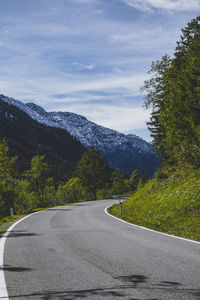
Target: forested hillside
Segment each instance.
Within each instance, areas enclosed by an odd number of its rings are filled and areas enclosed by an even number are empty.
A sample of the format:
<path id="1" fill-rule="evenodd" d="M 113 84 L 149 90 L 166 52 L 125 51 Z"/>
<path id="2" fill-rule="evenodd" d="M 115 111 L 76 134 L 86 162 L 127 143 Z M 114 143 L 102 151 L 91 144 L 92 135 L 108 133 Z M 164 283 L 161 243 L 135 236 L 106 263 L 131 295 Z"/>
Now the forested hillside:
<path id="1" fill-rule="evenodd" d="M 181 38 L 177 45 L 173 58 L 166 55 L 159 61 L 153 62 L 149 73 L 153 75 L 151 79 L 145 82 L 143 88 L 147 93 L 145 104 L 147 108 L 152 108 L 152 112 L 150 122 L 148 123 L 149 129 L 153 138 L 153 144 L 158 154 L 162 156 L 164 164 L 173 165 L 177 164 L 191 166 L 196 168 L 200 168 L 200 16 L 188 23 L 186 28 L 182 30 Z"/>
<path id="2" fill-rule="evenodd" d="M 63 176 L 71 176 L 76 167 L 77 163 L 80 159 L 85 150 L 86 149 L 65 130 L 58 128 L 46 126 L 34 120 L 21 110 L 14 106 L 0 100 L 0 139 L 6 138 L 9 149 L 9 154 L 12 156 L 16 155 L 18 158 L 16 162 L 20 173 L 24 171 L 30 166 L 30 161 L 34 155 L 45 155 L 45 161 L 49 164 L 51 171 L 51 176 L 53 176 L 56 181 L 63 180 Z"/>
<path id="3" fill-rule="evenodd" d="M 117 169 L 113 170 L 108 166 L 106 160 L 102 158 L 99 152 L 93 148 L 91 148 L 83 154 L 72 176 L 67 178 L 64 175 L 59 185 L 56 179 L 56 171 L 54 174 L 54 169 L 50 168 L 48 164 L 45 160 L 45 156 L 40 156 L 36 155 L 31 158 L 28 169 L 23 172 L 20 171 L 17 165 L 18 156 L 9 156 L 9 149 L 6 141 L 4 138 L 0 143 L 0 223 L 8 221 L 8 217 L 13 209 L 15 214 L 22 214 L 31 212 L 37 209 L 45 208 L 57 205 L 61 205 L 78 201 L 87 200 L 92 200 L 110 198 L 114 194 L 118 194 L 132 193 L 141 181 L 138 176 L 136 169 L 130 176 L 126 176 Z"/>
<path id="4" fill-rule="evenodd" d="M 200 77 L 200 16 L 188 23 L 186 28 L 182 30 L 182 36 L 176 47 L 173 58 L 166 55 L 159 61 L 153 62 L 150 72 L 153 76 L 144 83 L 143 89 L 146 93 L 145 105 L 152 108 L 151 118 L 148 124 L 156 151 L 162 158 L 162 166 L 157 172 L 154 179 L 144 183 L 142 178 L 139 178 L 135 169 L 130 176 L 124 174 L 117 169 L 113 170 L 108 166 L 106 160 L 101 157 L 100 152 L 92 148 L 87 151 L 64 130 L 46 126 L 34 121 L 16 107 L 2 102 L 0 113 L 0 138 L 6 137 L 7 141 L 0 139 L 0 218 L 9 215 L 11 207 L 16 212 L 20 214 L 37 208 L 83 200 L 102 199 L 113 195 L 128 194 L 138 190 L 124 205 L 123 213 L 121 217 L 132 222 L 158 230 L 180 235 L 200 240 L 200 226 L 199 222 L 200 212 Z M 115 205 L 110 211 L 119 216 L 119 206 Z M 15 157 L 16 153 L 20 158 Z"/>
<path id="5" fill-rule="evenodd" d="M 135 169 L 130 176 L 123 173 L 118 169 L 114 170 L 107 165 L 107 161 L 101 157 L 100 152 L 92 148 L 87 151 L 82 145 L 69 134 L 66 130 L 54 127 L 49 127 L 34 120 L 21 110 L 12 104 L 0 100 L 0 219 L 10 215 L 10 208 L 14 209 L 14 214 L 22 214 L 41 208 L 69 203 L 82 200 L 88 200 L 108 198 L 115 194 L 131 193 L 135 190 L 139 181 L 138 173 Z"/>
<path id="6" fill-rule="evenodd" d="M 0 95 L 0 103 L 2 101 L 18 108 L 29 116 L 34 120 L 49 127 L 65 129 L 72 136 L 77 140 L 87 149 L 93 147 L 97 150 L 99 150 L 101 154 L 107 161 L 111 168 L 119 168 L 123 173 L 132 174 L 133 169 L 137 169 L 140 176 L 147 177 L 152 177 L 160 165 L 160 161 L 155 153 L 152 145 L 141 138 L 133 134 L 129 134 L 127 135 L 105 127 L 99 125 L 86 119 L 84 116 L 69 112 L 47 112 L 40 106 L 33 103 L 25 103 L 3 95 Z"/>
<path id="7" fill-rule="evenodd" d="M 200 109 L 200 16 L 191 21 L 182 32 L 180 40 L 177 44 L 173 58 L 166 55 L 162 57 L 162 59 L 152 63 L 150 73 L 152 77 L 144 83 L 142 90 L 146 91 L 145 107 L 152 109 L 151 117 L 148 126 L 153 138 L 153 144 L 157 152 L 162 158 L 162 165 L 160 169 L 156 174 L 154 179 L 150 180 L 133 195 L 123 206 L 123 211 L 122 218 L 136 224 L 144 226 L 161 231 L 194 239 L 200 240 L 200 226 L 199 222 L 200 214 Z M 120 216 L 119 210 L 119 206 L 116 205 L 109 210 L 114 214 Z"/>

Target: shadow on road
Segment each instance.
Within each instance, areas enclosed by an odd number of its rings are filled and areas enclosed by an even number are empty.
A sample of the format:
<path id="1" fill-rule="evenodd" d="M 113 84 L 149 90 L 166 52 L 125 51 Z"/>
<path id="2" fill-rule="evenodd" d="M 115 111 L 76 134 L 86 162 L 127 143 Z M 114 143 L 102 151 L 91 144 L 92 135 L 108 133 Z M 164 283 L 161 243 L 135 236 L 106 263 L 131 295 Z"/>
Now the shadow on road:
<path id="1" fill-rule="evenodd" d="M 51 208 L 44 211 L 47 211 L 45 212 L 54 211 L 71 211 L 71 209 L 61 208 Z"/>
<path id="2" fill-rule="evenodd" d="M 20 237 L 35 237 L 40 236 L 43 234 L 31 233 L 33 232 L 28 232 L 25 230 L 21 230 L 23 231 L 11 231 L 7 237 L 7 238 Z"/>
<path id="3" fill-rule="evenodd" d="M 136 285 L 147 282 L 148 278 L 148 277 L 141 275 L 130 275 L 128 276 L 122 276 L 116 277 L 114 278 L 125 282 L 126 282 L 130 283 L 134 285 Z"/>
<path id="4" fill-rule="evenodd" d="M 2 266 L 4 267 L 0 266 L 0 271 L 11 272 L 27 272 L 35 270 L 31 268 L 21 267 L 6 265 Z"/>
<path id="5" fill-rule="evenodd" d="M 184 297 L 184 299 L 200 299 L 200 289 L 188 288 L 182 284 L 177 282 L 169 281 L 161 281 L 156 284 L 151 282 L 149 278 L 143 275 L 138 275 L 132 274 L 134 275 L 114 277 L 117 281 L 121 281 L 122 284 L 117 284 L 113 286 L 109 287 L 105 287 L 93 289 L 78 290 L 54 291 L 42 291 L 28 294 L 14 295 L 10 295 L 9 299 L 15 298 L 24 299 L 38 299 L 49 300 L 58 299 L 67 300 L 84 299 L 92 297 L 94 299 L 98 299 L 102 296 L 102 299 L 116 299 L 118 298 L 132 300 L 159 300 L 167 298 L 170 294 L 173 297 L 170 299 L 180 299 L 180 297 Z M 149 297 L 145 298 L 134 298 L 134 290 L 137 292 L 143 291 Z M 158 294 L 163 296 L 160 298 L 154 296 Z M 0 299 L 4 299 L 1 296 Z"/>
<path id="6" fill-rule="evenodd" d="M 83 204 L 85 203 L 82 203 L 78 204 L 71 204 L 71 206 L 79 206 L 83 207 L 84 206 L 88 206 L 89 203 Z"/>

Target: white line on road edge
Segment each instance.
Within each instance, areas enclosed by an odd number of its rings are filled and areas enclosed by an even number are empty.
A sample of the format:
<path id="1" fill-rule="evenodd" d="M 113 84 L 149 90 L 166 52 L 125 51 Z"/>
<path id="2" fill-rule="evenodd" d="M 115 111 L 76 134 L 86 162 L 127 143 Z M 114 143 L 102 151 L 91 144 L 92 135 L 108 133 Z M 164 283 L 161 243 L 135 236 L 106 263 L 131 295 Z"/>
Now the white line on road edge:
<path id="1" fill-rule="evenodd" d="M 106 207 L 105 209 L 105 213 L 111 217 L 124 223 L 132 226 L 138 228 L 146 230 L 157 233 L 163 235 L 177 239 L 178 239 L 189 242 L 194 243 L 200 245 L 200 242 L 189 239 L 184 238 L 168 234 L 164 233 L 151 229 L 141 226 L 130 223 L 114 216 L 108 212 L 108 209 L 113 205 Z"/>
<path id="2" fill-rule="evenodd" d="M 9 299 L 6 285 L 4 271 L 3 261 L 4 253 L 5 243 L 7 238 L 9 234 L 17 224 L 18 224 L 27 218 L 31 216 L 40 212 L 40 211 L 29 215 L 28 215 L 17 221 L 12 225 L 8 228 L 8 229 L 0 239 L 0 299 Z"/>

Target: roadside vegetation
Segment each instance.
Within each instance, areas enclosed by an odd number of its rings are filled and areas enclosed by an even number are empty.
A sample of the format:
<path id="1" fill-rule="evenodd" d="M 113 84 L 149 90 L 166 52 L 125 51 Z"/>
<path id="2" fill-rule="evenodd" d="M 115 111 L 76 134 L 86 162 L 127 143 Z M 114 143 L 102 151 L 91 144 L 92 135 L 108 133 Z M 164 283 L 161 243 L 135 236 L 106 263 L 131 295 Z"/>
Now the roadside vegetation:
<path id="1" fill-rule="evenodd" d="M 22 173 L 20 173 L 17 167 L 17 157 L 11 157 L 9 154 L 9 149 L 5 139 L 0 142 L 0 224 L 11 221 L 11 210 L 14 214 L 14 218 L 18 218 L 21 215 L 32 212 L 40 209 L 82 201 L 111 198 L 113 194 L 130 194 L 136 189 L 139 178 L 136 170 L 129 176 L 121 173 L 118 169 L 114 170 L 109 167 L 106 162 L 101 156 L 99 152 L 92 148 L 84 153 L 75 170 L 71 177 L 65 177 L 58 184 L 53 175 L 56 174 L 56 170 L 51 169 L 45 159 L 45 156 L 35 156 L 31 159 L 29 169 Z"/>
<path id="2" fill-rule="evenodd" d="M 182 34 L 172 58 L 165 54 L 162 59 L 152 63 L 150 73 L 152 77 L 144 83 L 143 89 L 146 93 L 145 106 L 152 109 L 151 117 L 148 125 L 156 152 L 162 159 L 162 165 L 153 179 L 146 181 L 139 177 L 135 169 L 131 175 L 122 174 L 118 169 L 112 170 L 98 152 L 93 147 L 83 154 L 72 176 L 64 176 L 58 183 L 55 179 L 56 170 L 50 169 L 44 156 L 33 156 L 27 171 L 20 173 L 16 166 L 17 157 L 10 157 L 6 140 L 0 141 L 0 220 L 10 215 L 10 208 L 14 208 L 14 214 L 22 214 L 42 208 L 80 201 L 110 198 L 114 195 L 134 194 L 123 205 L 122 217 L 118 204 L 110 208 L 110 212 L 130 222 L 164 232 L 193 239 L 200 240 L 200 55 L 200 16 L 193 20 L 182 30 Z"/>
<path id="3" fill-rule="evenodd" d="M 110 212 L 116 216 L 124 219 L 129 222 L 142 226 L 150 228 L 154 230 L 164 232 L 169 234 L 176 235 L 200 241 L 200 170 L 187 169 L 187 171 L 179 170 L 172 173 L 169 177 L 164 179 L 156 178 L 150 180 L 129 199 L 123 203 L 122 216 L 120 214 L 120 209 L 118 204 L 110 208 Z"/>
<path id="4" fill-rule="evenodd" d="M 109 209 L 111 213 L 135 224 L 148 227 L 156 230 L 193 239 L 200 241 L 200 58 L 199 54 L 200 50 L 200 16 L 191 21 L 182 31 L 181 39 L 178 43 L 172 58 L 166 55 L 159 61 L 153 62 L 150 72 L 153 76 L 144 83 L 142 90 L 146 91 L 145 107 L 152 109 L 151 117 L 148 126 L 153 140 L 153 144 L 159 156 L 162 157 L 162 166 L 153 179 L 149 181 L 134 194 L 128 201 L 123 204 L 123 213 L 121 217 L 119 214 L 119 204 Z"/>

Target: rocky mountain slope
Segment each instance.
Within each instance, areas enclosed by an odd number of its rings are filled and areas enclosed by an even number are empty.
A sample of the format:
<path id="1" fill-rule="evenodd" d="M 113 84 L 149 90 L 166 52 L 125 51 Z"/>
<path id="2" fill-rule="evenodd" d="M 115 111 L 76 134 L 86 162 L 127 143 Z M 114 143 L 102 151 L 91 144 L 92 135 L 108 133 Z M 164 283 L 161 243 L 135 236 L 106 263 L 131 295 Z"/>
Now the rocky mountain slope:
<path id="1" fill-rule="evenodd" d="M 65 130 L 58 128 L 46 126 L 46 125 L 39 123 L 22 110 L 8 102 L 2 101 L 0 98 L 0 139 L 6 138 L 9 148 L 11 156 L 15 155 L 19 156 L 17 160 L 19 171 L 22 172 L 29 168 L 31 158 L 36 155 L 45 155 L 45 158 L 52 170 L 52 174 L 57 181 L 63 180 L 64 176 L 71 176 L 76 167 L 77 162 L 80 160 L 82 155 L 86 149 Z"/>
<path id="2" fill-rule="evenodd" d="M 41 107 L 33 103 L 24 104 L 23 102 L 1 95 L 0 96 L 1 100 L 7 103 L 15 106 L 22 110 L 32 118 L 40 123 L 53 127 L 61 128 L 66 130 L 86 148 L 93 146 L 100 151 L 102 155 L 107 159 L 109 165 L 114 168 L 119 168 L 122 172 L 131 173 L 134 169 L 138 169 L 138 171 L 141 176 L 150 177 L 154 174 L 160 162 L 153 151 L 153 146 L 134 134 L 126 135 L 96 124 L 88 120 L 84 117 L 70 112 L 47 112 Z"/>

